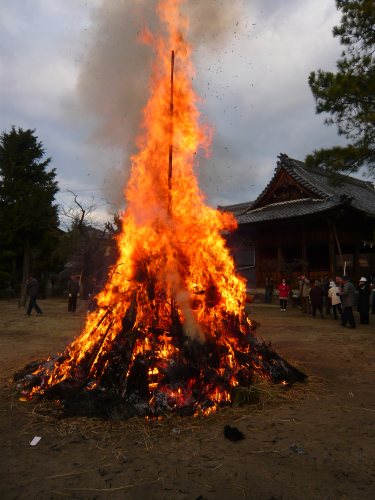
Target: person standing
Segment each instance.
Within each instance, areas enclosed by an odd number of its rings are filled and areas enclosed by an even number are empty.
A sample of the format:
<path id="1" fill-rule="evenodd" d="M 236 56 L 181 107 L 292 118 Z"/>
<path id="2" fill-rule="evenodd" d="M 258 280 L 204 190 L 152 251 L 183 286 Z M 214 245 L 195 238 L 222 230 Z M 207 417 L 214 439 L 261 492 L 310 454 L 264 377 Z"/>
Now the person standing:
<path id="1" fill-rule="evenodd" d="M 94 276 L 91 280 L 89 287 L 88 294 L 88 301 L 87 308 L 88 312 L 93 312 L 96 308 L 97 306 L 95 296 L 99 290 L 98 291 L 97 280 Z"/>
<path id="2" fill-rule="evenodd" d="M 330 281 L 329 286 L 328 297 L 331 302 L 334 319 L 335 320 L 339 319 L 338 318 L 338 312 L 341 317 L 342 313 L 341 304 L 341 300 L 338 294 L 340 292 L 340 288 L 336 285 L 335 281 Z"/>
<path id="3" fill-rule="evenodd" d="M 265 281 L 265 293 L 264 302 L 267 303 L 271 303 L 272 299 L 273 292 L 274 286 L 273 279 L 268 277 L 267 277 Z"/>
<path id="4" fill-rule="evenodd" d="M 303 301 L 302 294 L 305 282 L 305 277 L 306 276 L 302 275 L 298 277 L 298 295 L 299 305 L 301 309 L 302 313 L 303 311 Z"/>
<path id="5" fill-rule="evenodd" d="M 355 303 L 356 290 L 353 284 L 348 276 L 344 275 L 342 278 L 342 285 L 343 283 L 342 291 L 337 294 L 341 297 L 343 310 L 341 318 L 341 324 L 344 328 L 346 325 L 348 321 L 350 325 L 349 329 L 350 328 L 355 329 L 356 326 L 353 314 L 353 307 Z"/>
<path id="6" fill-rule="evenodd" d="M 337 286 L 339 287 L 340 291 L 342 291 L 343 283 L 343 277 L 341 276 L 336 276 L 335 280 L 334 280 Z"/>
<path id="7" fill-rule="evenodd" d="M 311 313 L 310 292 L 311 288 L 310 284 L 310 280 L 305 277 L 301 292 L 301 298 L 302 312 L 310 314 Z"/>
<path id="8" fill-rule="evenodd" d="M 329 286 L 330 280 L 329 280 L 327 275 L 325 275 L 322 282 L 321 286 L 323 293 L 323 305 L 325 309 L 325 314 L 329 316 L 331 308 L 331 303 L 328 296 Z"/>
<path id="9" fill-rule="evenodd" d="M 370 297 L 370 290 L 369 285 L 365 277 L 361 277 L 359 282 L 358 291 L 358 309 L 360 317 L 360 324 L 369 324 Z"/>
<path id="10" fill-rule="evenodd" d="M 77 304 L 77 299 L 79 295 L 80 287 L 80 285 L 76 277 L 77 276 L 71 275 L 70 279 L 68 283 L 68 312 L 72 312 L 73 314 L 76 310 Z"/>
<path id="11" fill-rule="evenodd" d="M 312 316 L 315 317 L 316 315 L 316 311 L 318 310 L 322 319 L 324 318 L 323 313 L 323 307 L 324 293 L 323 289 L 318 280 L 316 280 L 314 286 L 311 288 L 310 293 L 310 297 L 312 309 Z"/>
<path id="12" fill-rule="evenodd" d="M 280 310 L 282 311 L 286 311 L 287 307 L 287 300 L 290 292 L 290 288 L 288 284 L 287 285 L 286 280 L 284 277 L 278 287 L 280 304 Z"/>
<path id="13" fill-rule="evenodd" d="M 26 286 L 26 290 L 29 297 L 29 302 L 26 315 L 30 316 L 33 308 L 36 310 L 37 315 L 43 315 L 42 311 L 36 301 L 39 291 L 39 284 L 37 279 L 31 275 L 30 275 L 27 281 Z"/>
<path id="14" fill-rule="evenodd" d="M 374 281 L 371 285 L 371 314 L 374 315 L 375 313 L 375 283 Z"/>

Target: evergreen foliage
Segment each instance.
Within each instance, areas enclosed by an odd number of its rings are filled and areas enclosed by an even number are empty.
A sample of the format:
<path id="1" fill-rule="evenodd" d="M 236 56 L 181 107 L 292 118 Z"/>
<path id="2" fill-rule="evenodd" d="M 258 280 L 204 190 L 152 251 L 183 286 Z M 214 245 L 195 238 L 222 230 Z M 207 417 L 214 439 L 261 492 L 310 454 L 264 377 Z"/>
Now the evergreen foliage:
<path id="1" fill-rule="evenodd" d="M 324 121 L 329 125 L 336 124 L 338 128 L 338 133 L 346 137 L 349 142 L 346 147 L 337 146 L 330 149 L 321 149 L 306 157 L 306 164 L 311 165 L 319 165 L 333 172 L 342 172 L 350 173 L 358 171 L 361 167 L 365 167 L 370 175 L 375 176 L 375 22 L 375 0 L 336 0 L 337 7 L 342 13 L 341 24 L 333 28 L 333 36 L 339 37 L 344 49 L 337 63 L 337 73 L 327 72 L 320 69 L 316 72 L 311 72 L 309 76 L 309 84 L 316 102 L 316 113 L 327 113 L 331 116 Z"/>
<path id="2" fill-rule="evenodd" d="M 21 276 L 24 283 L 29 272 L 33 256 L 35 261 L 48 259 L 57 237 L 58 231 L 58 225 L 57 206 L 53 204 L 58 188 L 55 169 L 46 170 L 52 159 L 44 157 L 45 151 L 42 144 L 35 135 L 35 130 L 11 127 L 10 132 L 3 132 L 0 137 L 0 230 L 1 234 L 0 253 L 0 264 L 5 267 L 4 271 L 10 272 L 13 286 L 19 283 Z"/>

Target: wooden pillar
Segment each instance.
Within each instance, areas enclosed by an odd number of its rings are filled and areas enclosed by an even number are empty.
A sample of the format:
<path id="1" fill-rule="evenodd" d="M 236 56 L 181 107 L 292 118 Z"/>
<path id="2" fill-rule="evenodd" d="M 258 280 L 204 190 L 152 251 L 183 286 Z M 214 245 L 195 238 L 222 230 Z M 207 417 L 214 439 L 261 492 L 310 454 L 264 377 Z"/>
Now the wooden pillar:
<path id="1" fill-rule="evenodd" d="M 354 248 L 353 255 L 353 275 L 356 275 L 354 276 L 359 277 L 360 269 L 359 263 L 360 249 L 360 243 L 356 243 Z"/>
<path id="2" fill-rule="evenodd" d="M 254 277 L 255 281 L 252 285 L 256 287 L 257 287 L 260 282 L 260 271 L 259 262 L 260 258 L 258 245 L 257 240 L 254 243 L 253 250 L 254 248 L 254 263 L 255 267 L 254 272 Z"/>
<path id="3" fill-rule="evenodd" d="M 302 229 L 302 240 L 301 257 L 305 264 L 306 262 L 307 264 L 307 236 L 306 229 Z M 304 272 L 302 273 L 306 273 L 307 269 L 304 267 L 306 267 L 304 264 L 302 271 Z"/>
<path id="4" fill-rule="evenodd" d="M 277 274 L 278 280 L 280 283 L 282 276 L 282 272 L 283 272 L 282 268 L 283 264 L 283 254 L 282 249 L 280 243 L 278 243 L 277 254 Z"/>
<path id="5" fill-rule="evenodd" d="M 260 277 L 262 265 L 262 256 L 260 252 L 260 231 L 256 228 L 258 227 L 254 227 L 251 232 L 251 234 L 254 244 L 254 259 L 255 271 L 254 269 L 255 275 L 255 281 L 254 285 L 255 287 L 259 286 L 260 282 Z"/>
<path id="6" fill-rule="evenodd" d="M 336 272 L 336 266 L 335 245 L 335 238 L 333 230 L 333 229 L 330 225 L 329 230 L 329 267 L 330 277 L 335 280 Z"/>

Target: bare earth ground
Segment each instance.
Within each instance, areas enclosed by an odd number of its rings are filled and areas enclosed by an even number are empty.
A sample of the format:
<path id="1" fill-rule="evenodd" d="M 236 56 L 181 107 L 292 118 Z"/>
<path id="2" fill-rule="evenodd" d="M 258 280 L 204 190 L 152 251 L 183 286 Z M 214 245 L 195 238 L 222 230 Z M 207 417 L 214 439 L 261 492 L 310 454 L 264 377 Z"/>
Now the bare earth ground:
<path id="1" fill-rule="evenodd" d="M 30 361 L 62 350 L 79 332 L 84 320 L 84 311 L 73 316 L 66 313 L 66 302 L 48 300 L 39 302 L 45 314 L 41 317 L 27 317 L 15 302 L 0 302 L 1 387 L 0 402 L 0 499 L 47 499 L 68 498 L 91 499 L 273 499 L 369 499 L 375 497 L 375 405 L 374 396 L 375 374 L 375 317 L 371 316 L 371 326 L 359 325 L 356 331 L 343 328 L 333 320 L 308 317 L 295 308 L 281 314 L 276 306 L 256 305 L 251 306 L 251 317 L 260 323 L 257 334 L 270 341 L 281 355 L 307 372 L 310 381 L 306 384 L 297 384 L 290 390 L 263 389 L 260 404 L 238 408 L 228 408 L 206 418 L 167 418 L 159 422 L 148 422 L 140 418 L 123 421 L 102 421 L 95 419 L 59 419 L 44 406 L 20 401 L 15 385 L 11 380 L 13 373 Z M 247 436 L 243 441 L 232 443 L 223 437 L 223 427 L 226 423 L 237 427 Z M 35 435 L 43 437 L 38 445 L 32 448 L 29 443 Z"/>

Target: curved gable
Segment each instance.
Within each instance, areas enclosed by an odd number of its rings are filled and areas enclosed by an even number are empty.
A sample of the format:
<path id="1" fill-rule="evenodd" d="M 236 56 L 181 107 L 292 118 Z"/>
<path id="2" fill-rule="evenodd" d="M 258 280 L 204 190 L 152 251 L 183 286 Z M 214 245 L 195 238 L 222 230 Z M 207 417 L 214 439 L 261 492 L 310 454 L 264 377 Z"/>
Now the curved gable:
<path id="1" fill-rule="evenodd" d="M 311 190 L 305 183 L 303 184 L 293 177 L 283 165 L 279 165 L 272 180 L 254 203 L 251 208 L 252 209 L 260 208 L 270 204 L 291 201 L 307 199 L 322 199 L 322 196 L 311 185 Z"/>

